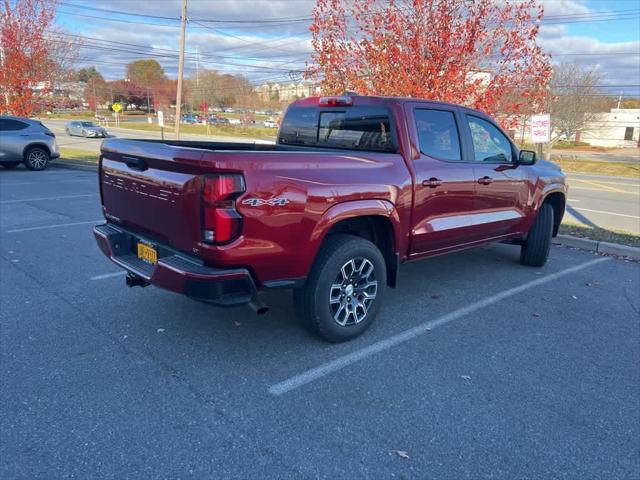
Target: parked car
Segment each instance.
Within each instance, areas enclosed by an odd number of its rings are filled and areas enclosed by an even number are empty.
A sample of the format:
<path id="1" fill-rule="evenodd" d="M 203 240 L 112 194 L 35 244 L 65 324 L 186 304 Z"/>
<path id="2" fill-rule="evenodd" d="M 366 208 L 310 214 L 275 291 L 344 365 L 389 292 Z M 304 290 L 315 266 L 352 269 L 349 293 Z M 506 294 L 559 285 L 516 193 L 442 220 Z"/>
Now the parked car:
<path id="1" fill-rule="evenodd" d="M 71 121 L 66 123 L 65 128 L 66 134 L 70 136 L 80 136 L 92 138 L 106 138 L 108 134 L 107 130 L 91 121 Z"/>
<path id="2" fill-rule="evenodd" d="M 263 121 L 263 126 L 267 128 L 278 128 L 278 126 L 276 122 L 272 120 L 267 120 Z"/>
<path id="3" fill-rule="evenodd" d="M 0 163 L 4 168 L 11 169 L 16 167 L 22 162 L 29 170 L 44 170 L 48 165 L 50 161 L 59 157 L 59 150 L 54 133 L 39 121 L 25 118 L 9 116 L 0 116 Z"/>
<path id="4" fill-rule="evenodd" d="M 182 123 L 191 124 L 196 124 L 200 123 L 200 120 L 198 115 L 193 113 L 189 113 L 182 116 Z"/>
<path id="5" fill-rule="evenodd" d="M 221 126 L 230 124 L 229 119 L 227 119 L 227 118 L 215 115 L 211 115 L 207 120 L 208 125 L 217 125 Z"/>
<path id="6" fill-rule="evenodd" d="M 261 289 L 293 288 L 296 307 L 305 326 L 328 341 L 343 341 L 356 337 L 371 325 L 382 304 L 386 287 L 395 287 L 401 263 L 497 241 L 518 245 L 522 265 L 544 266 L 564 213 L 567 191 L 564 174 L 553 162 L 537 161 L 535 152 L 518 149 L 504 131 L 486 114 L 461 106 L 416 99 L 348 96 L 298 99 L 287 110 L 275 144 L 255 144 L 108 139 L 103 143 L 100 167 L 101 199 L 106 223 L 95 227 L 94 234 L 103 253 L 128 272 L 127 286 L 152 284 L 211 304 L 226 306 L 248 304 L 260 314 L 268 308 L 256 296 Z"/>

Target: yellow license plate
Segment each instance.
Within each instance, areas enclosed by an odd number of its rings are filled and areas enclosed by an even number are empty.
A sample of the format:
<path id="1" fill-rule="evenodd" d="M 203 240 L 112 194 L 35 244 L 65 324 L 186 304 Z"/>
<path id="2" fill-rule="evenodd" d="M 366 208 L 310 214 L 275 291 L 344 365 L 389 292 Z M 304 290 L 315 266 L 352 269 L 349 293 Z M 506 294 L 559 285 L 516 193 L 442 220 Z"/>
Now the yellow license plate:
<path id="1" fill-rule="evenodd" d="M 147 245 L 142 243 L 137 243 L 137 252 L 138 258 L 148 263 L 153 264 L 157 264 L 157 251 L 153 248 Z"/>

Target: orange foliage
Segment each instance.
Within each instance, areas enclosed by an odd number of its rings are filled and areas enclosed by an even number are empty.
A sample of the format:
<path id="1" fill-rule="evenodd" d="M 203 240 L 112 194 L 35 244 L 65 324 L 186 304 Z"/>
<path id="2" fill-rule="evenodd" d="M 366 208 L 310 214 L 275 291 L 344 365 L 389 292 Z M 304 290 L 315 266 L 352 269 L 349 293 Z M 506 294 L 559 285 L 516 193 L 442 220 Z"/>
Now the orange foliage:
<path id="1" fill-rule="evenodd" d="M 0 0 L 0 53 L 1 57 L 0 76 L 0 111 L 21 116 L 30 116 L 36 104 L 33 91 L 33 87 L 42 86 L 42 93 L 46 93 L 52 87 L 47 81 L 55 67 L 51 58 L 52 42 L 47 39 L 47 33 L 54 19 L 56 3 L 54 0 Z"/>
<path id="2" fill-rule="evenodd" d="M 314 53 L 306 77 L 319 81 L 323 94 L 339 94 L 345 91 L 354 91 L 366 95 L 383 95 L 422 98 L 467 105 L 499 117 L 505 125 L 518 113 L 540 109 L 547 94 L 547 87 L 551 74 L 550 58 L 536 42 L 543 10 L 536 0 L 517 1 L 513 0 L 414 0 L 401 3 L 397 1 L 353 0 L 347 3 L 340 0 L 317 0 L 311 28 Z"/>

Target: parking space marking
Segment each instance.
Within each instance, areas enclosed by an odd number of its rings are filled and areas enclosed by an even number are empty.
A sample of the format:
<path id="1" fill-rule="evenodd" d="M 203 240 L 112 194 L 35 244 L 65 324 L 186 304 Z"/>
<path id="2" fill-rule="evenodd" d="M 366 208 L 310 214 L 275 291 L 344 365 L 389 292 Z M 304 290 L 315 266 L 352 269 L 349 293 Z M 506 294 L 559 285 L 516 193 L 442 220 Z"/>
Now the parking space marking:
<path id="1" fill-rule="evenodd" d="M 606 185 L 603 184 L 599 182 L 591 181 L 580 179 L 575 179 L 575 181 L 581 182 L 594 187 L 598 187 L 598 189 L 605 191 L 610 191 L 618 193 L 630 193 L 630 192 Z"/>
<path id="2" fill-rule="evenodd" d="M 92 194 L 82 194 L 61 196 L 32 198 L 16 200 L 8 200 L 0 201 L 0 204 L 9 204 L 26 202 L 43 201 L 75 198 L 88 197 L 93 197 L 98 195 L 94 193 Z"/>
<path id="3" fill-rule="evenodd" d="M 617 216 L 629 218 L 640 219 L 640 216 L 616 213 L 607 211 L 596 210 L 581 208 L 575 208 L 575 210 L 586 212 L 603 214 Z"/>
<path id="4" fill-rule="evenodd" d="M 21 228 L 17 229 L 8 230 L 7 233 L 16 233 L 30 231 L 49 229 L 68 227 L 81 225 L 96 224 L 102 223 L 105 221 L 102 219 L 98 220 L 88 221 L 83 222 L 79 222 L 60 224 L 42 226 Z"/>
<path id="5" fill-rule="evenodd" d="M 268 391 L 271 395 L 278 396 L 282 395 L 374 355 L 390 349 L 424 334 L 439 326 L 441 326 L 466 316 L 476 311 L 528 290 L 532 288 L 604 262 L 612 260 L 609 256 L 595 259 L 579 265 L 562 270 L 512 288 L 481 300 L 432 320 L 423 323 L 408 330 L 372 344 L 366 347 L 359 349 L 301 373 L 269 387 Z"/>
<path id="6" fill-rule="evenodd" d="M 93 178 L 87 178 L 85 179 L 75 179 L 56 181 L 36 182 L 28 181 L 22 182 L 0 181 L 0 185 L 3 187 L 12 186 L 39 185 L 47 184 L 46 185 L 69 183 L 75 183 L 88 182 L 95 183 L 97 179 Z"/>
<path id="7" fill-rule="evenodd" d="M 99 275 L 91 277 L 90 276 L 90 280 L 94 281 L 99 280 L 107 279 L 124 275 L 128 274 L 127 273 L 126 271 L 118 271 L 120 272 L 116 272 L 108 274 Z"/>
<path id="8" fill-rule="evenodd" d="M 601 188 L 581 187 L 571 185 L 570 188 L 572 190 L 579 190 L 592 191 L 605 192 L 608 190 L 599 189 Z M 630 195 L 633 195 L 638 196 L 639 192 L 633 192 L 623 191 L 621 190 L 615 193 Z"/>

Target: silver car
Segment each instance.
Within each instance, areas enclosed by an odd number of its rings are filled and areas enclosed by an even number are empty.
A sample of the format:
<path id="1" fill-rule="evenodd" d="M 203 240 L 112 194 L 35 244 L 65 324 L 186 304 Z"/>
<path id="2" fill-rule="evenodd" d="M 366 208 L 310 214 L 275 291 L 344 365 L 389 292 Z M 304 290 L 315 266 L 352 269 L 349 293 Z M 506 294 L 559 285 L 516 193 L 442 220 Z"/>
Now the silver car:
<path id="1" fill-rule="evenodd" d="M 60 156 L 55 134 L 39 121 L 25 118 L 9 116 L 0 116 L 0 165 L 8 169 L 17 167 L 20 163 L 24 163 L 29 170 L 44 170 L 50 161 Z"/>
<path id="2" fill-rule="evenodd" d="M 90 121 L 69 121 L 65 126 L 65 130 L 67 134 L 71 136 L 75 135 L 93 138 L 100 137 L 105 139 L 108 135 L 106 129 Z"/>

